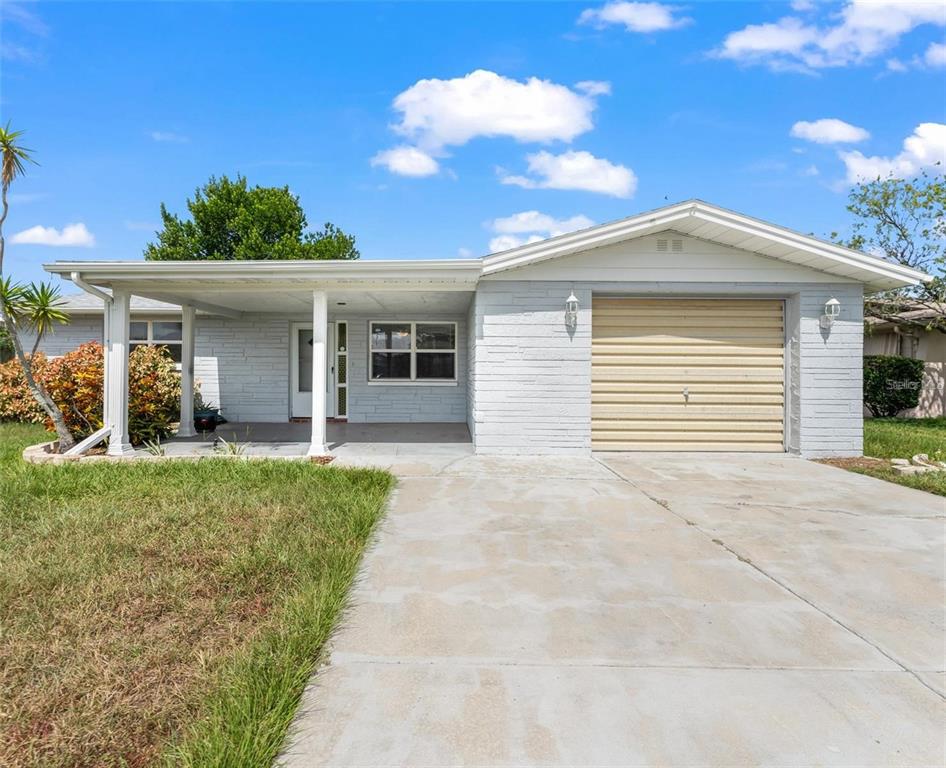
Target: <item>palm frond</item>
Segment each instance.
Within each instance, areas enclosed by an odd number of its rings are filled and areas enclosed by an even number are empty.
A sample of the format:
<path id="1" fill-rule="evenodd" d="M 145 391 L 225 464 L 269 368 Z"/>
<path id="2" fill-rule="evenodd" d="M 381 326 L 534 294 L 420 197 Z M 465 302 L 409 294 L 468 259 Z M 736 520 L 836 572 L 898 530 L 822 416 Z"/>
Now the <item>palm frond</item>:
<path id="1" fill-rule="evenodd" d="M 55 325 L 67 323 L 69 319 L 68 314 L 61 307 L 61 294 L 58 288 L 49 283 L 32 283 L 22 290 L 22 317 L 28 324 L 34 328 L 38 336 L 43 336 L 52 330 Z"/>
<path id="2" fill-rule="evenodd" d="M 0 278 L 0 306 L 2 306 L 6 317 L 12 322 L 16 323 L 20 322 L 23 316 L 24 308 L 24 287 L 20 284 L 16 283 L 15 284 L 9 276 L 5 278 Z"/>
<path id="3" fill-rule="evenodd" d="M 0 127 L 0 182 L 7 189 L 15 178 L 25 174 L 25 163 L 39 164 L 32 157 L 33 150 L 22 146 L 17 142 L 24 133 L 22 130 L 16 131 L 11 130 L 9 121 L 5 127 Z"/>

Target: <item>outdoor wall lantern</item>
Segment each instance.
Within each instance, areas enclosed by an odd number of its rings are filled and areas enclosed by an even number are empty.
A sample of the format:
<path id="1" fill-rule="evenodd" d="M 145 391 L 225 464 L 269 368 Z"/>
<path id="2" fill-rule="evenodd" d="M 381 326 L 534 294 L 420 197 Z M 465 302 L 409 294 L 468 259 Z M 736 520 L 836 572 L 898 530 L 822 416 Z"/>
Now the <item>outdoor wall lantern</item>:
<path id="1" fill-rule="evenodd" d="M 831 328 L 835 320 L 840 315 L 841 305 L 837 299 L 832 297 L 825 303 L 824 312 L 821 318 L 821 327 L 826 330 Z"/>
<path id="2" fill-rule="evenodd" d="M 565 323 L 567 327 L 574 328 L 577 326 L 578 318 L 579 302 L 572 291 L 566 300 L 565 305 Z"/>

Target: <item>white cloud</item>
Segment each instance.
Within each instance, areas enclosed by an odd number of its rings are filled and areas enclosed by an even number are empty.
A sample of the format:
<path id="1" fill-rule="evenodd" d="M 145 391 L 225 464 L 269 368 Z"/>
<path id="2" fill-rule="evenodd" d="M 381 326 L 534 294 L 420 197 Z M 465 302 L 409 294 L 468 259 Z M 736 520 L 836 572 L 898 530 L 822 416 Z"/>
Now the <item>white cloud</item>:
<path id="1" fill-rule="evenodd" d="M 631 2 L 616 0 L 597 8 L 584 10 L 578 20 L 578 24 L 589 24 L 599 28 L 614 24 L 623 25 L 628 32 L 649 33 L 679 28 L 692 22 L 692 18 L 674 15 L 682 9 L 676 6 L 662 4 L 654 2 Z"/>
<path id="2" fill-rule="evenodd" d="M 533 77 L 523 82 L 501 76 L 491 71 L 477 70 L 464 76 L 447 80 L 435 79 L 420 80 L 395 98 L 393 106 L 402 116 L 392 128 L 429 154 L 436 155 L 448 146 L 460 146 L 477 137 L 509 137 L 522 142 L 570 141 L 593 127 L 592 114 L 597 104 L 593 96 L 575 91 L 566 86 Z"/>
<path id="3" fill-rule="evenodd" d="M 512 249 L 528 243 L 538 242 L 544 239 L 541 235 L 532 235 L 528 237 L 521 237 L 514 235 L 500 235 L 490 239 L 489 244 L 489 253 L 496 253 Z"/>
<path id="4" fill-rule="evenodd" d="M 791 127 L 790 136 L 821 144 L 840 143 L 853 143 L 863 141 L 870 138 L 869 131 L 835 118 L 824 118 L 814 121 L 798 121 Z"/>
<path id="5" fill-rule="evenodd" d="M 41 39 L 49 35 L 49 27 L 40 17 L 27 8 L 27 4 L 6 1 L 0 4 L 0 25 L 3 29 L 3 38 L 0 42 L 0 59 L 13 62 L 33 63 L 44 59 L 44 46 Z"/>
<path id="6" fill-rule="evenodd" d="M 9 202 L 15 204 L 26 204 L 39 201 L 44 199 L 48 196 L 44 193 L 21 193 L 11 192 L 9 195 Z"/>
<path id="7" fill-rule="evenodd" d="M 600 81 L 589 80 L 585 81 L 581 81 L 575 84 L 575 88 L 580 91 L 591 97 L 603 95 L 610 95 L 612 91 L 611 83 L 606 81 Z"/>
<path id="8" fill-rule="evenodd" d="M 810 177 L 818 176 L 820 172 L 817 166 L 812 164 L 807 167 L 801 171 L 801 175 L 805 176 Z"/>
<path id="9" fill-rule="evenodd" d="M 534 189 L 584 190 L 624 198 L 630 198 L 636 190 L 637 178 L 631 169 L 597 157 L 586 151 L 567 151 L 557 156 L 544 150 L 527 156 L 529 176 L 510 175 L 500 168 L 500 183 Z"/>
<path id="10" fill-rule="evenodd" d="M 41 18 L 28 9 L 26 5 L 22 3 L 10 2 L 4 2 L 1 7 L 3 12 L 0 15 L 5 22 L 12 22 L 24 30 L 32 34 L 43 37 L 47 36 L 49 32 L 49 27 Z"/>
<path id="11" fill-rule="evenodd" d="M 842 151 L 837 154 L 845 165 L 847 182 L 854 183 L 892 175 L 901 178 L 913 176 L 924 168 L 937 168 L 940 173 L 946 172 L 946 124 L 930 123 L 922 123 L 915 129 L 913 134 L 904 140 L 902 151 L 894 157 L 866 156 L 859 151 Z"/>
<path id="12" fill-rule="evenodd" d="M 902 36 L 919 26 L 927 24 L 946 26 L 946 6 L 936 2 L 905 2 L 901 0 L 850 0 L 839 13 L 831 13 L 822 25 L 793 16 L 784 17 L 774 22 L 751 25 L 729 34 L 714 55 L 748 64 L 763 64 L 775 70 L 798 70 L 805 71 L 863 63 L 882 54 L 896 46 Z"/>
<path id="13" fill-rule="evenodd" d="M 92 247 L 95 243 L 95 239 L 84 223 L 72 223 L 65 226 L 61 231 L 51 227 L 45 227 L 38 225 L 14 234 L 11 238 L 11 243 L 41 245 L 64 247 Z"/>
<path id="14" fill-rule="evenodd" d="M 517 213 L 510 216 L 494 219 L 489 226 L 494 232 L 504 234 L 518 234 L 536 232 L 543 232 L 551 236 L 586 228 L 593 225 L 593 221 L 585 215 L 580 214 L 567 219 L 557 219 L 549 215 L 534 210 Z"/>
<path id="15" fill-rule="evenodd" d="M 924 62 L 931 67 L 946 67 L 946 44 L 936 43 L 931 43 L 924 54 Z"/>
<path id="16" fill-rule="evenodd" d="M 459 247 L 457 253 L 457 257 L 461 259 L 467 259 L 473 257 L 473 252 L 471 249 L 464 247 Z"/>
<path id="17" fill-rule="evenodd" d="M 151 131 L 150 136 L 154 141 L 164 143 L 186 143 L 190 141 L 188 137 L 178 133 L 163 131 Z"/>
<path id="18" fill-rule="evenodd" d="M 891 58 L 886 61 L 886 67 L 889 71 L 901 73 L 908 70 L 908 66 L 904 62 L 897 58 Z"/>
<path id="19" fill-rule="evenodd" d="M 586 216 L 579 214 L 566 219 L 558 219 L 538 211 L 526 211 L 495 219 L 487 225 L 497 235 L 489 241 L 489 251 L 493 253 L 511 249 L 519 246 L 592 226 L 594 222 Z"/>
<path id="20" fill-rule="evenodd" d="M 413 177 L 424 177 L 436 174 L 439 170 L 439 164 L 434 158 L 416 147 L 406 146 L 401 146 L 379 152 L 370 161 L 372 166 L 384 166 L 391 172 L 399 175 Z"/>

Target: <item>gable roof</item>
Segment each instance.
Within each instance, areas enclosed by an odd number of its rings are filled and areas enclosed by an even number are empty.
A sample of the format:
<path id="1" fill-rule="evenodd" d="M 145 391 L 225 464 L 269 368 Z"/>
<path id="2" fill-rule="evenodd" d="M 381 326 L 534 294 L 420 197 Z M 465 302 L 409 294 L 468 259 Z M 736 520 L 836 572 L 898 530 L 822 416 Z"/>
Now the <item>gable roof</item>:
<path id="1" fill-rule="evenodd" d="M 697 200 L 689 200 L 616 221 L 573 232 L 486 256 L 483 260 L 483 275 L 488 275 L 670 230 L 694 237 L 755 253 L 864 283 L 869 292 L 917 284 L 931 279 L 927 274 L 807 235 Z"/>
<path id="2" fill-rule="evenodd" d="M 202 283 L 208 290 L 229 284 L 247 289 L 293 284 L 301 290 L 307 285 L 318 284 L 354 289 L 371 285 L 404 290 L 447 289 L 472 291 L 481 277 L 669 230 L 863 283 L 868 293 L 918 284 L 933 279 L 921 272 L 695 199 L 475 259 L 422 260 L 294 261 L 60 261 L 44 265 L 45 270 L 68 279 L 76 273 L 94 285 L 112 287 L 121 283 L 140 292 L 149 288 L 153 299 L 177 301 L 184 286 L 198 291 Z"/>

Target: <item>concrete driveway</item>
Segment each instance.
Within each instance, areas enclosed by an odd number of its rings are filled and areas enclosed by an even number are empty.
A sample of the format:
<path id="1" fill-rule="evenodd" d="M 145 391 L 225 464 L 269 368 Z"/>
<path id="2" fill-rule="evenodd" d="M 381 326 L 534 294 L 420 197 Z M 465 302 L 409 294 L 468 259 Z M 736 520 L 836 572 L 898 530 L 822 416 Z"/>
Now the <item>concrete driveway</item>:
<path id="1" fill-rule="evenodd" d="M 946 502 L 941 498 L 790 457 L 648 455 L 559 460 L 501 460 L 467 456 L 447 464 L 418 460 L 392 468 L 402 477 L 327 662 L 307 690 L 283 759 L 287 766 L 485 765 L 937 765 L 946 763 L 944 584 Z"/>

